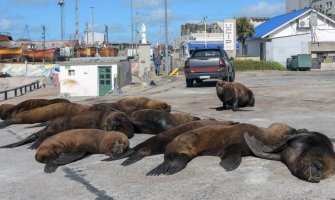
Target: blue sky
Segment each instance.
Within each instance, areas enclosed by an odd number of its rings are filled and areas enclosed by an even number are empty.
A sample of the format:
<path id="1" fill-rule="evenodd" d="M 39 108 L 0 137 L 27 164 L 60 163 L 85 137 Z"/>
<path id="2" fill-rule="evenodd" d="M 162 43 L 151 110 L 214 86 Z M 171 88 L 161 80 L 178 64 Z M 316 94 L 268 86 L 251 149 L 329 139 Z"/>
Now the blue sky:
<path id="1" fill-rule="evenodd" d="M 246 16 L 269 17 L 280 14 L 285 12 L 285 0 L 177 0 L 168 0 L 169 26 L 169 39 L 172 40 L 175 36 L 180 35 L 180 26 L 187 22 L 198 22 L 202 20 L 204 16 L 208 16 L 208 22 L 221 21 L 226 18 Z M 45 25 L 47 30 L 46 35 L 46 40 L 56 40 L 60 39 L 60 8 L 57 4 L 58 0 L 0 0 L 0 32 L 10 32 L 14 39 L 22 38 L 27 38 L 29 34 L 25 30 L 26 25 L 28 25 L 30 36 L 32 40 L 41 40 L 42 36 L 42 30 L 41 26 Z M 91 30 L 91 7 L 94 7 L 94 15 L 95 31 L 104 33 L 104 25 L 109 25 L 109 40 L 117 42 L 131 42 L 131 7 L 130 0 L 79 0 L 79 28 L 81 36 L 84 31 L 86 21 L 89 25 L 89 30 Z M 139 22 L 144 22 L 147 27 L 147 39 L 153 43 L 164 41 L 164 0 L 133 0 L 134 25 L 136 14 L 138 14 Z M 75 29 L 75 0 L 65 0 L 65 10 L 64 14 L 65 20 L 65 39 L 70 39 L 74 37 Z"/>

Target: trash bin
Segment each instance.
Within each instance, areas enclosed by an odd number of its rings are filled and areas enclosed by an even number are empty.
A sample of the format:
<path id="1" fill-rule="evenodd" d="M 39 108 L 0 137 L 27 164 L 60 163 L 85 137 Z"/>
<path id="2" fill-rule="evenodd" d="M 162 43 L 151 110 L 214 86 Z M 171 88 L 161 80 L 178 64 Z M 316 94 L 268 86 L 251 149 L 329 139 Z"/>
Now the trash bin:
<path id="1" fill-rule="evenodd" d="M 292 56 L 292 62 L 291 69 L 294 70 L 310 70 L 312 66 L 312 61 L 311 54 L 300 54 Z"/>

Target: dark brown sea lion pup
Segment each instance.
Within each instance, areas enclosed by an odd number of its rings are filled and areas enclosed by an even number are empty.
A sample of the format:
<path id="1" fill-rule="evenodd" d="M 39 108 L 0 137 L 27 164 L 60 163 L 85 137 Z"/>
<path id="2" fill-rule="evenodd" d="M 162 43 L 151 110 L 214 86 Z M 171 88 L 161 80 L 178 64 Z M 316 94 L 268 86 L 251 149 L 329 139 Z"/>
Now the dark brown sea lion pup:
<path id="1" fill-rule="evenodd" d="M 45 139 L 63 131 L 75 129 L 99 129 L 107 131 L 116 131 L 124 133 L 128 138 L 133 137 L 134 133 L 134 129 L 129 119 L 127 114 L 117 111 L 108 111 L 90 110 L 88 111 L 84 111 L 74 115 L 66 115 L 55 119 L 48 122 L 47 126 L 43 129 L 33 134 L 18 142 L 7 145 L 0 147 L 1 148 L 12 148 L 16 147 L 32 142 L 34 142 L 30 149 L 37 149 L 39 146 Z"/>
<path id="2" fill-rule="evenodd" d="M 130 115 L 130 119 L 135 128 L 135 132 L 140 133 L 152 134 L 156 134 L 160 133 L 169 129 L 180 125 L 191 121 L 200 120 L 200 118 L 189 115 L 191 114 L 177 113 L 173 114 L 171 113 L 159 110 L 147 109 L 143 109 L 134 112 Z"/>
<path id="3" fill-rule="evenodd" d="M 52 104 L 47 106 L 36 108 L 34 109 L 21 112 L 15 115 L 11 118 L 4 121 L 0 122 L 0 128 L 4 128 L 10 125 L 15 124 L 29 124 L 45 122 L 58 117 L 65 115 L 73 115 L 80 112 L 87 110 L 88 110 L 93 106 L 91 105 L 85 105 L 73 103 L 55 103 L 57 104 Z"/>
<path id="4" fill-rule="evenodd" d="M 167 145 L 177 136 L 188 131 L 198 128 L 206 126 L 219 125 L 225 125 L 229 126 L 233 125 L 238 124 L 238 122 L 228 121 L 220 121 L 214 120 L 206 119 L 204 120 L 192 121 L 178 126 L 162 132 L 155 136 L 148 139 L 132 148 L 132 152 L 129 151 L 125 154 L 120 155 L 114 159 L 121 159 L 126 157 L 130 157 L 122 163 L 123 166 L 127 166 L 132 164 L 138 161 L 147 156 L 155 155 L 164 153 L 166 145 Z"/>
<path id="5" fill-rule="evenodd" d="M 239 108 L 244 107 L 248 107 L 246 106 L 253 107 L 255 103 L 255 101 L 254 96 L 252 91 L 245 86 L 240 83 L 234 82 L 228 82 L 221 80 L 219 80 L 216 85 L 216 87 L 217 95 L 222 102 L 223 104 L 223 109 L 226 109 L 226 106 L 231 106 L 233 111 L 237 111 Z"/>
<path id="6" fill-rule="evenodd" d="M 292 174 L 293 175 L 303 180 L 310 182 L 317 183 L 324 179 L 328 178 L 335 174 L 335 155 L 332 143 L 328 137 L 318 132 L 307 132 L 290 136 L 281 143 L 274 146 L 263 146 L 263 143 L 254 137 L 252 137 L 247 133 L 245 133 L 245 139 L 249 147 L 255 155 L 262 158 L 280 161 L 286 164 Z"/>
<path id="7" fill-rule="evenodd" d="M 0 118 L 1 120 L 5 120 L 6 118 L 6 114 L 8 111 L 16 106 L 15 104 L 1 104 L 0 107 Z"/>
<path id="8" fill-rule="evenodd" d="M 114 110 L 118 110 L 126 113 L 129 114 L 133 113 L 135 111 L 145 109 L 151 109 L 164 111 L 169 112 L 171 111 L 171 106 L 169 105 L 165 102 L 161 100 L 156 100 L 145 97 L 126 97 L 111 103 L 104 103 L 96 104 L 91 108 L 95 110 L 107 109 Z"/>
<path id="9" fill-rule="evenodd" d="M 38 162 L 46 164 L 44 170 L 47 174 L 55 171 L 59 165 L 64 165 L 77 160 L 83 157 L 87 154 L 104 154 L 110 157 L 114 157 L 124 152 L 129 146 L 129 141 L 127 137 L 122 133 L 114 131 L 106 131 L 95 129 L 76 129 L 60 133 L 49 138 L 44 141 L 37 150 L 35 158 Z"/>
<path id="10" fill-rule="evenodd" d="M 55 98 L 57 99 L 30 99 L 22 102 L 18 104 L 14 107 L 8 110 L 5 115 L 5 119 L 7 119 L 16 114 L 27 110 L 30 110 L 41 107 L 57 103 L 71 103 L 68 100 L 60 98 Z"/>
<path id="11" fill-rule="evenodd" d="M 150 171 L 147 175 L 158 175 L 163 174 L 170 175 L 178 172 L 185 168 L 188 162 L 197 156 L 206 155 L 219 156 L 221 159 L 220 165 L 227 171 L 231 171 L 237 168 L 240 164 L 243 156 L 247 156 L 252 154 L 244 139 L 244 133 L 247 132 L 267 144 L 277 144 L 290 135 L 297 134 L 297 131 L 293 128 L 281 123 L 274 123 L 267 128 L 263 128 L 250 124 L 238 124 L 231 127 L 215 125 L 217 126 L 202 127 L 182 134 L 173 139 L 165 148 L 164 158 L 164 162 L 157 167 Z"/>

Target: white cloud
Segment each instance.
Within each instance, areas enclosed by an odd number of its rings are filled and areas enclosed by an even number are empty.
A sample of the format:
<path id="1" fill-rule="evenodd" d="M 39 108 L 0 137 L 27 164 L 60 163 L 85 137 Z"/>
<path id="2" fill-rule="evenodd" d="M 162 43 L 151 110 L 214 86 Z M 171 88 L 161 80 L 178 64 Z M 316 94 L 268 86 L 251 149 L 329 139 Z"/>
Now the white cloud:
<path id="1" fill-rule="evenodd" d="M 30 5 L 34 6 L 39 5 L 44 5 L 50 1 L 47 0 L 11 0 L 10 2 L 17 5 L 17 4 L 22 5 Z"/>
<path id="2" fill-rule="evenodd" d="M 136 8 L 149 8 L 158 7 L 156 6 L 162 5 L 163 7 L 163 1 L 157 0 L 133 0 L 133 7 Z M 129 6 L 131 6 L 131 0 L 130 0 L 125 3 Z"/>
<path id="3" fill-rule="evenodd" d="M 249 5 L 244 7 L 236 14 L 237 16 L 258 17 L 269 17 L 274 16 L 285 13 L 285 4 L 284 2 L 271 4 L 265 1 L 261 1 L 254 5 Z"/>
<path id="4" fill-rule="evenodd" d="M 7 19 L 1 19 L 0 22 L 0 29 L 3 30 L 8 30 L 9 29 L 11 25 L 11 21 Z"/>

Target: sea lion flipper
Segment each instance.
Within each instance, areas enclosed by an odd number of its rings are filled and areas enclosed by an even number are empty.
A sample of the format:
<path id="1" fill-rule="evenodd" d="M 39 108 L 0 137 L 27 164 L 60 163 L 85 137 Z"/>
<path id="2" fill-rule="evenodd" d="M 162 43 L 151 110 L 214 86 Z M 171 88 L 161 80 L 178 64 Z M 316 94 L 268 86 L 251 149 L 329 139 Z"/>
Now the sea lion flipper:
<path id="1" fill-rule="evenodd" d="M 8 126 L 12 125 L 11 121 L 7 120 L 0 122 L 0 129 L 6 128 Z"/>
<path id="2" fill-rule="evenodd" d="M 47 173 L 51 173 L 55 172 L 58 167 L 58 166 L 55 162 L 51 161 L 49 162 L 47 162 L 44 168 L 44 172 Z"/>
<path id="3" fill-rule="evenodd" d="M 125 152 L 114 157 L 110 157 L 102 160 L 103 161 L 111 161 L 118 160 L 128 157 L 136 152 L 132 149 L 133 148 L 127 147 L 125 151 L 123 151 Z"/>
<path id="4" fill-rule="evenodd" d="M 58 165 L 64 165 L 80 159 L 81 158 L 85 156 L 86 152 L 82 152 L 78 151 L 77 152 L 65 153 L 60 154 L 60 155 L 54 162 Z"/>
<path id="5" fill-rule="evenodd" d="M 164 162 L 152 170 L 148 173 L 147 172 L 147 176 L 157 176 L 163 174 L 167 175 L 171 175 L 176 173 L 182 170 L 186 167 L 188 162 L 192 159 L 189 156 L 182 154 L 178 155 L 172 155 L 167 158 L 165 158 Z"/>
<path id="6" fill-rule="evenodd" d="M 242 161 L 241 152 L 242 154 L 242 146 L 240 145 L 231 145 L 225 149 L 223 154 L 221 157 L 220 166 L 221 166 L 227 171 L 232 171 L 238 168 Z"/>
<path id="7" fill-rule="evenodd" d="M 1 148 L 12 148 L 24 145 L 25 144 L 32 142 L 35 140 L 36 140 L 37 136 L 36 134 L 33 134 L 29 136 L 22 140 L 18 142 L 3 146 L 0 147 Z"/>
<path id="8" fill-rule="evenodd" d="M 123 166 L 128 166 L 139 161 L 140 160 L 146 156 L 144 156 L 138 153 L 135 153 L 133 154 L 127 159 L 120 164 Z"/>
<path id="9" fill-rule="evenodd" d="M 258 140 L 254 137 L 251 137 L 248 133 L 244 133 L 244 137 L 247 144 L 251 151 L 257 156 L 261 158 L 267 159 L 280 161 L 281 159 L 281 158 L 280 154 L 274 154 L 267 153 L 262 151 L 262 148 L 263 144 Z"/>

